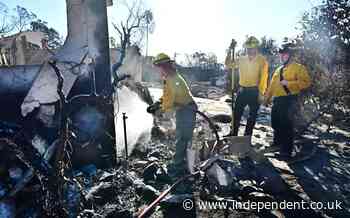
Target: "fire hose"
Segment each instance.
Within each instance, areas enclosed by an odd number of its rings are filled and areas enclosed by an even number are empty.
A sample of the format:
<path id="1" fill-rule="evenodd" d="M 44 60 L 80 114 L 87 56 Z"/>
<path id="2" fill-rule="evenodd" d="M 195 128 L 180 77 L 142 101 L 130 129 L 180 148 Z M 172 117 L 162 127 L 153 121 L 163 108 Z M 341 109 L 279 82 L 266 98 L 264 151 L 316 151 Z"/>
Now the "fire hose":
<path id="1" fill-rule="evenodd" d="M 215 124 L 211 121 L 209 117 L 202 112 L 198 110 L 194 110 L 195 113 L 200 115 L 202 117 L 208 122 L 209 126 L 209 127 L 215 136 L 217 142 L 221 141 Z M 158 101 L 148 107 L 147 110 L 148 113 L 155 114 L 156 112 L 156 111 L 160 110 L 161 106 L 161 102 Z"/>

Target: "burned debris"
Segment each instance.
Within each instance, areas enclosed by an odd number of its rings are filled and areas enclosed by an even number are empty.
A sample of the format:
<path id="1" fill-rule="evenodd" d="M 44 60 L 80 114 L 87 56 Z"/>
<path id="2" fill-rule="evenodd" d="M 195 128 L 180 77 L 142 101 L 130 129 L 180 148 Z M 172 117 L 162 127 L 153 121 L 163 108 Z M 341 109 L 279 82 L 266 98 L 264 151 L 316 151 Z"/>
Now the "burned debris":
<path id="1" fill-rule="evenodd" d="M 242 136 L 227 135 L 232 128 L 233 117 L 231 113 L 235 102 L 227 99 L 224 71 L 216 62 L 213 66 L 220 71 L 207 81 L 197 81 L 191 77 L 191 68 L 184 68 L 183 81 L 189 80 L 189 89 L 197 107 L 193 112 L 195 117 L 191 147 L 186 148 L 186 168 L 180 177 L 174 175 L 173 157 L 177 154 L 176 144 L 179 140 L 174 113 L 159 113 L 164 104 L 158 100 L 161 92 L 159 80 L 144 82 L 136 78 L 136 65 L 140 64 L 156 72 L 151 59 L 143 59 L 137 48 L 130 46 L 130 52 L 126 51 L 129 42 L 123 40 L 121 59 L 111 68 L 106 7 L 112 5 L 112 1 L 88 0 L 66 0 L 67 10 L 68 36 L 63 46 L 40 65 L 29 65 L 0 67 L 0 162 L 0 218 L 71 217 L 126 217 L 167 217 L 350 217 L 350 187 L 348 183 L 350 176 L 350 157 L 348 120 L 337 123 L 337 116 L 329 114 L 336 97 L 330 98 L 322 108 L 317 108 L 315 100 L 304 96 L 298 121 L 293 160 L 276 158 L 272 144 L 271 111 L 268 107 L 260 107 L 253 134 Z M 307 209 L 266 208 L 256 209 L 243 206 L 244 202 L 274 203 L 281 204 L 287 202 L 305 202 Z M 309 208 L 314 201 L 324 205 L 330 202 L 341 202 L 341 209 L 323 208 Z M 243 110 L 242 125 L 249 125 L 249 114 Z M 132 31 L 121 26 L 127 36 Z M 197 71 L 198 77 L 204 77 Z"/>

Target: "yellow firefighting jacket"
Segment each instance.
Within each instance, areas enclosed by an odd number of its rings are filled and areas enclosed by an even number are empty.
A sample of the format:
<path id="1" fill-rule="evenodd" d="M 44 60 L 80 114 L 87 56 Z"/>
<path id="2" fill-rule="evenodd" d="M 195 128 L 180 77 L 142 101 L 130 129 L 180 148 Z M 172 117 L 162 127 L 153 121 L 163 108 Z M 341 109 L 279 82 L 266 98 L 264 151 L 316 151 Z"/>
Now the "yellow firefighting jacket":
<path id="1" fill-rule="evenodd" d="M 193 97 L 187 84 L 183 77 L 177 72 L 173 75 L 168 77 L 165 81 L 163 92 L 163 94 L 161 98 L 161 107 L 162 111 L 166 112 L 188 104 L 194 101 Z"/>
<path id="2" fill-rule="evenodd" d="M 290 94 L 294 95 L 307 88 L 310 87 L 311 83 L 311 79 L 307 70 L 305 66 L 302 65 L 295 62 L 293 62 L 285 67 L 283 70 L 283 79 L 287 81 L 288 81 L 288 83 L 287 87 L 290 92 Z M 286 91 L 280 83 L 280 77 L 281 67 L 277 68 L 274 73 L 269 86 L 268 90 L 266 94 L 266 98 L 270 100 L 273 95 L 273 97 L 284 96 L 288 95 Z"/>
<path id="3" fill-rule="evenodd" d="M 238 68 L 239 70 L 239 82 L 240 86 L 245 87 L 258 87 L 261 95 L 264 95 L 267 88 L 268 78 L 268 63 L 265 57 L 260 54 L 258 54 L 255 58 L 251 60 L 246 56 L 238 57 L 240 58 L 236 61 L 234 62 L 228 61 L 232 58 L 226 58 L 225 65 L 229 68 L 233 69 Z"/>

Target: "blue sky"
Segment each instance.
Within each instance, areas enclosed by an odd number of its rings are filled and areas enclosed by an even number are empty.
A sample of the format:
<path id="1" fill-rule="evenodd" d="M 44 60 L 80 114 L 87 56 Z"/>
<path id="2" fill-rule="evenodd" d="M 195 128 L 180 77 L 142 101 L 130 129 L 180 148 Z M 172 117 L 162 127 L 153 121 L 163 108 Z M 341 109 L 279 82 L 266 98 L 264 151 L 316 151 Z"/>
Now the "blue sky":
<path id="1" fill-rule="evenodd" d="M 196 51 L 211 52 L 217 54 L 219 61 L 223 61 L 225 54 L 225 50 L 228 46 L 232 38 L 236 39 L 240 46 L 247 35 L 254 35 L 260 38 L 265 35 L 281 41 L 283 37 L 294 36 L 298 33 L 295 28 L 304 11 L 310 10 L 313 5 L 318 5 L 322 0 L 144 0 L 146 4 L 153 12 L 156 25 L 154 32 L 150 37 L 149 48 L 149 54 L 154 55 L 160 52 L 165 52 L 174 57 L 175 51 L 180 56 L 186 53 L 192 53 Z M 17 5 L 23 6 L 37 14 L 39 18 L 46 21 L 63 35 L 66 35 L 66 12 L 64 0 L 12 0 L 10 1 L 5 1 L 9 8 L 13 8 Z M 120 4 L 120 0 L 114 0 L 114 6 L 108 9 L 109 20 L 116 22 L 121 18 L 117 15 L 123 14 Z M 110 35 L 116 35 L 116 33 L 110 28 Z"/>

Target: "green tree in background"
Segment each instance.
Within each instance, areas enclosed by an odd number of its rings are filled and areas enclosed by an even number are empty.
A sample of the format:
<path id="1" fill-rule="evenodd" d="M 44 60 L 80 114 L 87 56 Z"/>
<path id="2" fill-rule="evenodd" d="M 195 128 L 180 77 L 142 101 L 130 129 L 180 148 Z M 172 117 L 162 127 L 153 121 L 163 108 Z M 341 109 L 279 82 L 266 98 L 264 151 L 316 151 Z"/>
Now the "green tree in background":
<path id="1" fill-rule="evenodd" d="M 45 33 L 48 41 L 48 47 L 51 49 L 56 49 L 62 45 L 63 43 L 63 41 L 59 33 L 54 28 L 48 27 L 48 23 L 39 19 L 38 20 L 32 21 L 30 24 L 30 30 L 35 32 L 38 31 Z"/>
<path id="2" fill-rule="evenodd" d="M 46 36 L 48 41 L 48 47 L 51 49 L 55 49 L 59 47 L 64 43 L 58 31 L 51 27 L 49 27 L 47 22 L 37 18 L 37 15 L 25 8 L 20 6 L 16 6 L 12 11 L 8 9 L 7 5 L 0 1 L 0 36 L 4 36 L 18 33 L 24 31 L 35 31 L 33 32 L 39 31 L 43 32 Z"/>
<path id="3" fill-rule="evenodd" d="M 320 114 L 327 113 L 333 115 L 333 122 L 337 122 L 340 119 L 347 119 L 349 123 L 350 114 L 349 110 L 350 106 L 350 31 L 350 2 L 347 0 L 326 0 L 320 5 L 305 13 L 300 22 L 300 29 L 302 33 L 296 40 L 300 47 L 299 60 L 309 68 L 313 81 L 313 85 L 310 91 L 310 95 L 307 101 L 312 101 L 316 108 L 315 112 Z"/>

